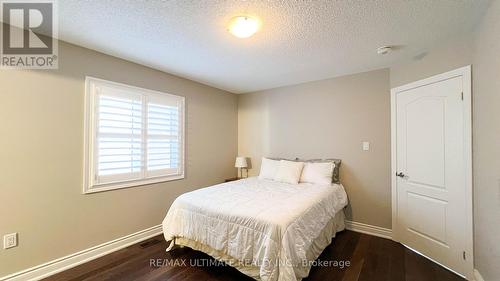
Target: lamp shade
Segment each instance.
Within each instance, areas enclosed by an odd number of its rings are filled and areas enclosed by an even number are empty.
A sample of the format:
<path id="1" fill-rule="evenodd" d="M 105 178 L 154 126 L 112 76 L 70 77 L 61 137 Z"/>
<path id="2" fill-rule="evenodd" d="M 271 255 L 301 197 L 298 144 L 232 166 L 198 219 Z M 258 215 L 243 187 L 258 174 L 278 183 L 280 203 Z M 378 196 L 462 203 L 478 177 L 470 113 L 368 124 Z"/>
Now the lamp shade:
<path id="1" fill-rule="evenodd" d="M 237 157 L 235 163 L 235 167 L 238 168 L 246 168 L 248 166 L 246 157 Z"/>

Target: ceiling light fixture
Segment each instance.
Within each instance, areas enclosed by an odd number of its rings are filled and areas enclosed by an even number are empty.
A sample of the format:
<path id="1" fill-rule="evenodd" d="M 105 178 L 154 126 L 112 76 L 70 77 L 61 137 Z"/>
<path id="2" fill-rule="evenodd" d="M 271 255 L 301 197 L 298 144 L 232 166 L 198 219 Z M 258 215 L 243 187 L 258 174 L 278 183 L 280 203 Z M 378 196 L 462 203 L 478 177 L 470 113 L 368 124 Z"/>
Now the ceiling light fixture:
<path id="1" fill-rule="evenodd" d="M 229 26 L 229 32 L 235 36 L 239 38 L 247 38 L 251 36 L 257 32 L 260 26 L 260 21 L 255 18 L 254 18 L 247 16 L 238 16 L 231 19 Z"/>

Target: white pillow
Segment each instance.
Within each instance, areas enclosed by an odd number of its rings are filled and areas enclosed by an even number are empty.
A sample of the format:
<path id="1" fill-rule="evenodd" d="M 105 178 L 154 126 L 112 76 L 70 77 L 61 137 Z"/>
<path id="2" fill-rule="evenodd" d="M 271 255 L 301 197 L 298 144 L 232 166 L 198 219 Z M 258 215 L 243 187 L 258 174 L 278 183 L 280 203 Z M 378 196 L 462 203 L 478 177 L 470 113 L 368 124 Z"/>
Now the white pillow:
<path id="1" fill-rule="evenodd" d="M 303 169 L 300 179 L 300 182 L 310 183 L 317 184 L 331 184 L 332 180 L 333 172 L 335 165 L 333 162 L 320 162 L 316 163 L 312 162 L 306 162 Z"/>
<path id="2" fill-rule="evenodd" d="M 259 175 L 259 179 L 269 179 L 273 180 L 275 176 L 279 166 L 280 162 L 279 160 L 274 160 L 262 157 L 261 166 Z"/>
<path id="3" fill-rule="evenodd" d="M 287 183 L 296 184 L 298 183 L 304 166 L 304 162 L 300 162 L 281 160 L 279 164 L 278 170 L 274 178 L 275 181 L 278 181 Z"/>

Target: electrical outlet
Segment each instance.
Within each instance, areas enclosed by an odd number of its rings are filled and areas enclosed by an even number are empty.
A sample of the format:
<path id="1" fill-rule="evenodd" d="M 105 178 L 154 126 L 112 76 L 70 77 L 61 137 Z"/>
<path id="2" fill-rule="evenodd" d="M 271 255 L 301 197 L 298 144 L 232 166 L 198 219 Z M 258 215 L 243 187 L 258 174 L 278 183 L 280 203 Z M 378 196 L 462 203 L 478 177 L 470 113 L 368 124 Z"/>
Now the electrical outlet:
<path id="1" fill-rule="evenodd" d="M 8 234 L 4 235 L 4 249 L 7 249 L 18 246 L 17 245 L 17 233 L 10 233 L 12 234 Z"/>

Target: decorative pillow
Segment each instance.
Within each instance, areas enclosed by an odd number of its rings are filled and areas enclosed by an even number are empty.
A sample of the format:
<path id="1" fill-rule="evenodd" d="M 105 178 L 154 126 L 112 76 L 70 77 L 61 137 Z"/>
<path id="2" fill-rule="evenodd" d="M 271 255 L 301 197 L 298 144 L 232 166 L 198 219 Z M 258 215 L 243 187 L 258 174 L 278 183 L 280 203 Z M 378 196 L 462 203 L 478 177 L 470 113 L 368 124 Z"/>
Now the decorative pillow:
<path id="1" fill-rule="evenodd" d="M 300 182 L 310 183 L 317 184 L 331 184 L 332 182 L 333 171 L 335 166 L 334 162 L 320 162 L 316 163 L 312 162 L 305 162 L 303 170 L 300 178 Z"/>
<path id="2" fill-rule="evenodd" d="M 282 160 L 279 162 L 279 166 L 276 174 L 274 178 L 275 181 L 278 181 L 292 184 L 296 184 L 298 183 L 304 166 L 304 162 L 298 162 L 292 161 Z"/>
<path id="3" fill-rule="evenodd" d="M 259 175 L 259 179 L 269 179 L 273 180 L 280 164 L 280 160 L 274 160 L 262 157 L 261 166 Z"/>
<path id="4" fill-rule="evenodd" d="M 333 183 L 340 184 L 340 172 L 341 160 L 339 159 L 313 159 L 311 160 L 302 160 L 305 162 L 317 163 L 332 162 L 335 164 L 333 172 L 332 181 Z"/>

